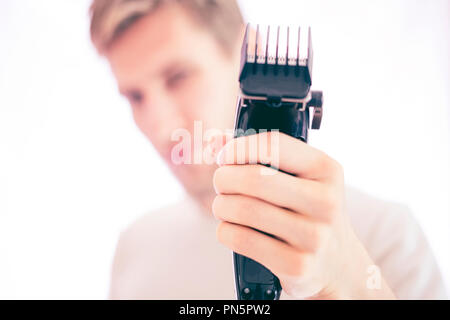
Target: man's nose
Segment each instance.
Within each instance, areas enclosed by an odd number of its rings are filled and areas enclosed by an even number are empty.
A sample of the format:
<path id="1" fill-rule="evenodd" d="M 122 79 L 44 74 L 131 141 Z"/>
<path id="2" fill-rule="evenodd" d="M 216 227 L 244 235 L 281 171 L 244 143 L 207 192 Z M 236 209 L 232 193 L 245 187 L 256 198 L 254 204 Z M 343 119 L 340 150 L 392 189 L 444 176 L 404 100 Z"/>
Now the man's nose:
<path id="1" fill-rule="evenodd" d="M 152 132 L 152 136 L 157 138 L 159 141 L 163 140 L 170 141 L 173 132 L 178 129 L 188 129 L 185 117 L 176 103 L 165 97 L 155 97 L 146 104 L 144 115 L 150 125 L 149 131 L 150 129 Z"/>

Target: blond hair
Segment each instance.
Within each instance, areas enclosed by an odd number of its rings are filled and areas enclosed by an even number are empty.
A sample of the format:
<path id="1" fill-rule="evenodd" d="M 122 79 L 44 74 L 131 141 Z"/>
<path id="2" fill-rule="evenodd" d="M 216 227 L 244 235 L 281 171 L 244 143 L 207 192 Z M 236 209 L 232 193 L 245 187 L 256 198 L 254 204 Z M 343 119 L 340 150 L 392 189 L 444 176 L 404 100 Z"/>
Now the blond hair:
<path id="1" fill-rule="evenodd" d="M 100 53 L 104 52 L 118 37 L 122 33 L 140 18 L 152 12 L 162 5 L 170 3 L 175 3 L 180 5 L 187 10 L 188 14 L 196 21 L 212 33 L 218 42 L 227 52 L 231 52 L 234 46 L 241 29 L 243 22 L 243 18 L 236 0 L 93 0 L 90 10 L 91 20 L 90 31 L 92 41 Z"/>

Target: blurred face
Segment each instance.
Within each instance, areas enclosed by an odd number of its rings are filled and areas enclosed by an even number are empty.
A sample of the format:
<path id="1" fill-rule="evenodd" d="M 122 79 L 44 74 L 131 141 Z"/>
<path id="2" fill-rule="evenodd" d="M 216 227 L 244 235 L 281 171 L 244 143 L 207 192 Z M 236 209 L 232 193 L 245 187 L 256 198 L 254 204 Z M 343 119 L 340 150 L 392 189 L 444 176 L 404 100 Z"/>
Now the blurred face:
<path id="1" fill-rule="evenodd" d="M 129 100 L 135 121 L 139 128 L 152 143 L 176 176 L 190 194 L 201 200 L 213 197 L 212 177 L 216 165 L 200 164 L 174 164 L 172 154 L 173 148 L 180 144 L 180 140 L 175 141 L 171 135 L 181 129 L 190 133 L 192 146 L 191 153 L 194 158 L 194 124 L 204 132 L 212 128 L 222 130 L 233 128 L 235 107 L 238 90 L 239 55 L 241 39 L 236 39 L 236 47 L 231 54 L 226 52 L 214 38 L 214 35 L 195 23 L 185 10 L 177 5 L 165 5 L 135 23 L 121 35 L 108 51 L 106 55 L 117 81 L 120 92 Z"/>

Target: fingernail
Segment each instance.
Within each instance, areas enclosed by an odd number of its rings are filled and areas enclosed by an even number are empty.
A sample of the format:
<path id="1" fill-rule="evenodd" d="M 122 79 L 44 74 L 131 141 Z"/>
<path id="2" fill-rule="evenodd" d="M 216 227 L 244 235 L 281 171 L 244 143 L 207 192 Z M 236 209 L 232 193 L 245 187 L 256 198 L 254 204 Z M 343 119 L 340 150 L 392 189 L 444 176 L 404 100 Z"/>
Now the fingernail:
<path id="1" fill-rule="evenodd" d="M 217 156 L 216 161 L 217 165 L 219 166 L 223 165 L 225 161 L 224 162 L 225 158 L 225 154 L 224 150 L 225 148 L 223 147 L 219 152 Z"/>

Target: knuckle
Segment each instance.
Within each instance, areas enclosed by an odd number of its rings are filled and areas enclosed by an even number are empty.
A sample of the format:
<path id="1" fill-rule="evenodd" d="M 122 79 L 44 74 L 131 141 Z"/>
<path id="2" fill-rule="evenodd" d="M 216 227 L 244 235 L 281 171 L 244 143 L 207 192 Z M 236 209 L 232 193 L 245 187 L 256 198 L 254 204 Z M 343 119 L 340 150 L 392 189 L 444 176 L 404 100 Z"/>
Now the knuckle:
<path id="1" fill-rule="evenodd" d="M 321 170 L 326 172 L 328 171 L 329 163 L 329 157 L 326 153 L 322 152 L 321 151 L 315 160 L 316 163 Z"/>
<path id="2" fill-rule="evenodd" d="M 332 176 L 336 179 L 343 179 L 344 171 L 343 166 L 337 161 L 333 159 L 331 159 L 330 169 Z"/>
<path id="3" fill-rule="evenodd" d="M 344 169 L 341 163 L 335 160 L 334 161 L 335 169 L 338 173 L 343 174 L 344 170 Z"/>
<path id="4" fill-rule="evenodd" d="M 329 176 L 336 178 L 343 176 L 343 168 L 341 164 L 337 161 L 329 156 L 325 153 L 323 153 L 319 156 L 318 163 L 319 165 L 322 170 Z"/>
<path id="5" fill-rule="evenodd" d="M 332 158 L 328 157 L 327 166 L 327 170 L 330 176 L 333 178 L 337 179 L 343 176 L 343 168 L 341 164 L 337 161 Z"/>
<path id="6" fill-rule="evenodd" d="M 339 207 L 340 201 L 339 196 L 337 192 L 334 188 L 327 186 L 324 190 L 323 194 L 322 203 L 323 218 L 328 222 L 333 222 L 333 220 Z"/>

